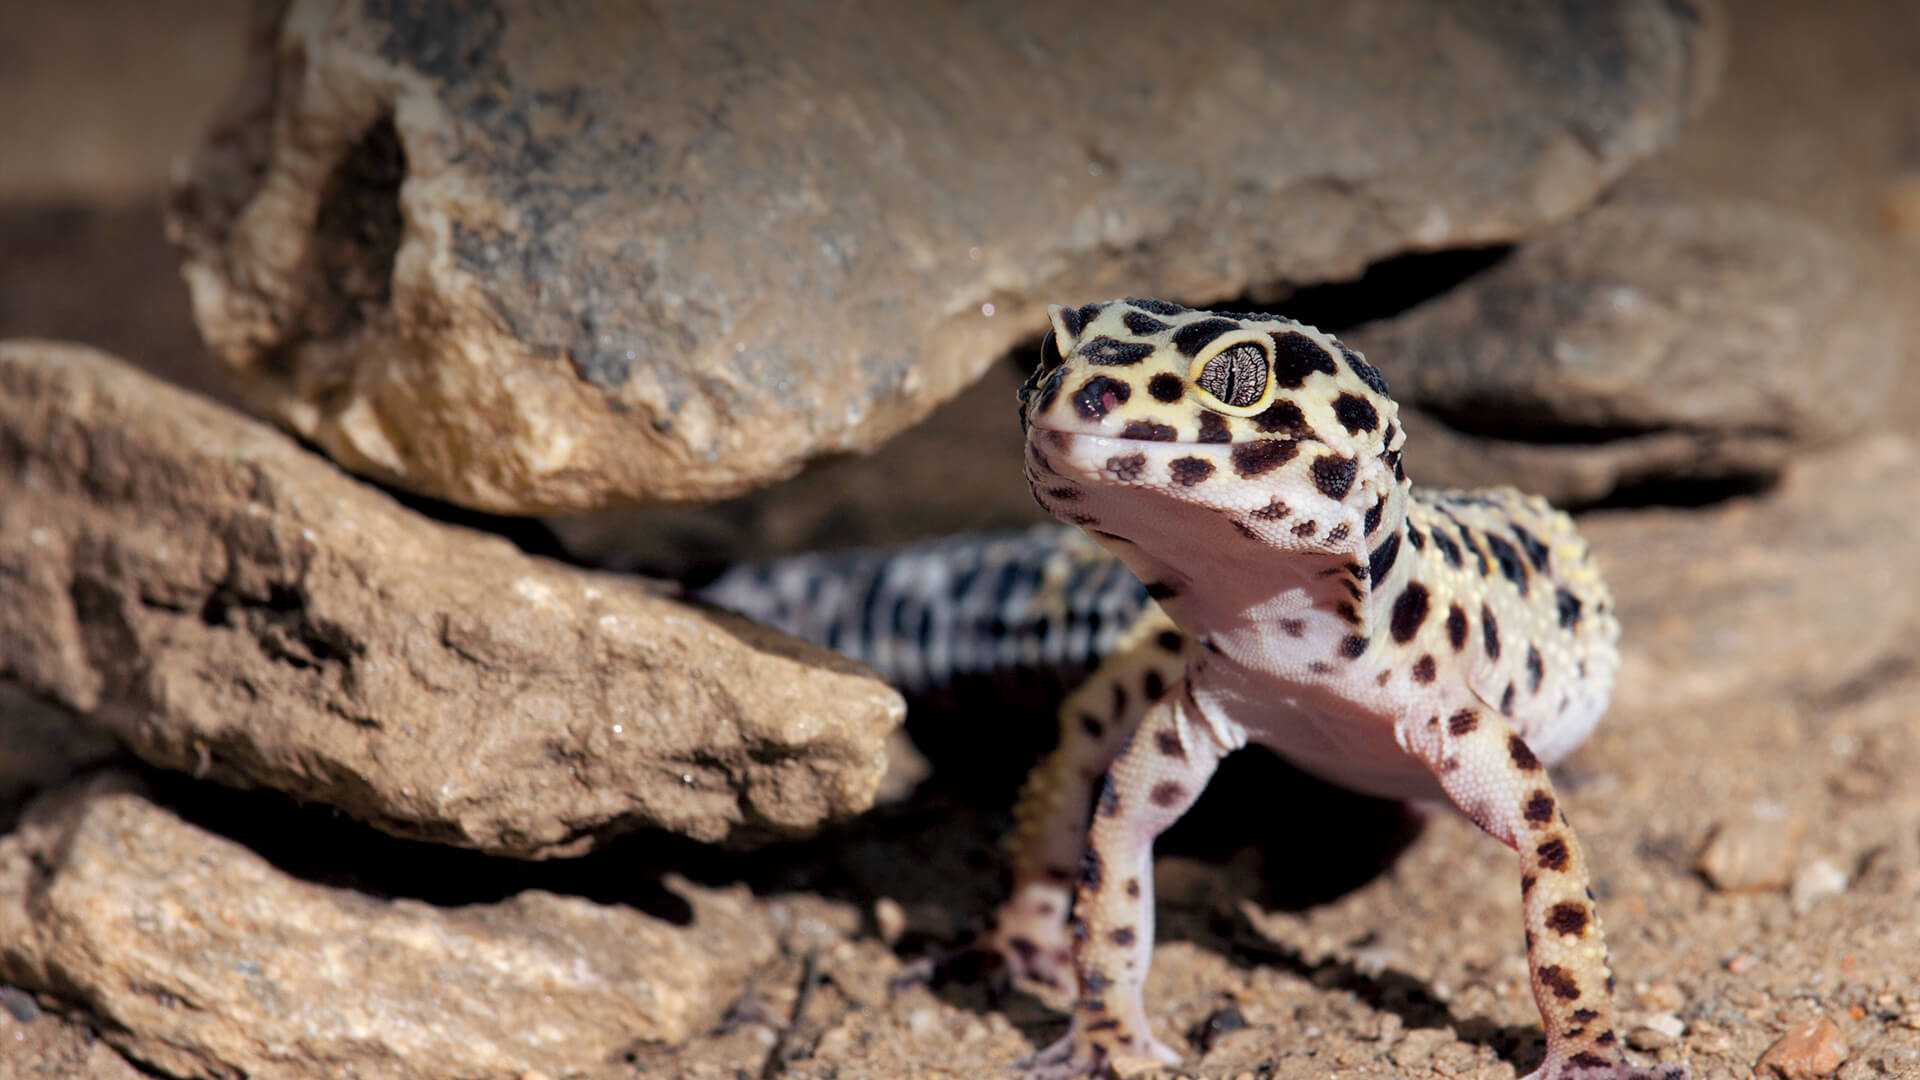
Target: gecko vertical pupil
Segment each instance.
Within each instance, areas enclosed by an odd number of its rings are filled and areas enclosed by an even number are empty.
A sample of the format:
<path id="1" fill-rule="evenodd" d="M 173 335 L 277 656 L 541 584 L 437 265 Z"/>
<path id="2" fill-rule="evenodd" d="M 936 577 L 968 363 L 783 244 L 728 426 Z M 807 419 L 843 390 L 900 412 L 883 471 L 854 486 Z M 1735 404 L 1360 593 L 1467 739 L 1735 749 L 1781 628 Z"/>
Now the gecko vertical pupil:
<path id="1" fill-rule="evenodd" d="M 1196 385 L 1226 405 L 1237 407 L 1250 406 L 1261 398 L 1265 390 L 1268 371 L 1266 355 L 1257 344 L 1243 343 L 1224 350 L 1207 361 L 1196 381 Z"/>

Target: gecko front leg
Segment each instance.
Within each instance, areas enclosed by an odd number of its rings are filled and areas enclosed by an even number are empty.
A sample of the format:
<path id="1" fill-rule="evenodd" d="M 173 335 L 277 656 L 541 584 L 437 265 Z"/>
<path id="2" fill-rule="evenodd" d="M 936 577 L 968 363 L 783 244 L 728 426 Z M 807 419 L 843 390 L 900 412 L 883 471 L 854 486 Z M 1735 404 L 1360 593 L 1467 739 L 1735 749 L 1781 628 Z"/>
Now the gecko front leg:
<path id="1" fill-rule="evenodd" d="M 1001 958 L 1014 984 L 1041 989 L 1069 998 L 1076 992 L 1068 918 L 1087 840 L 1088 821 L 1096 792 L 1115 759 L 1149 709 L 1180 678 L 1186 639 L 1156 606 L 1150 605 L 1122 640 L 1118 648 L 1061 706 L 1059 744 L 1030 774 L 1015 811 L 1017 826 L 1008 843 L 1012 881 L 1009 895 L 996 912 L 986 945 Z"/>
<path id="2" fill-rule="evenodd" d="M 1400 738 L 1433 772 L 1452 801 L 1479 827 L 1519 853 L 1526 943 L 1532 990 L 1546 1030 L 1547 1054 L 1540 1068 L 1524 1080 L 1689 1080 L 1685 1064 L 1639 1067 L 1626 1062 L 1617 1034 L 1613 979 L 1582 853 L 1543 765 L 1522 737 L 1496 712 L 1476 706 L 1401 721 Z"/>
<path id="3" fill-rule="evenodd" d="M 1149 710 L 1111 768 L 1097 799 L 1074 904 L 1074 956 L 1079 988 L 1068 1035 L 1030 1060 L 1029 1080 L 1053 1080 L 1090 1075 L 1116 1056 L 1145 1057 L 1176 1065 L 1181 1056 L 1154 1037 L 1149 1028 L 1142 996 L 1154 935 L 1152 848 L 1155 839 L 1193 804 L 1232 745 L 1225 745 L 1202 715 L 1183 679 Z"/>

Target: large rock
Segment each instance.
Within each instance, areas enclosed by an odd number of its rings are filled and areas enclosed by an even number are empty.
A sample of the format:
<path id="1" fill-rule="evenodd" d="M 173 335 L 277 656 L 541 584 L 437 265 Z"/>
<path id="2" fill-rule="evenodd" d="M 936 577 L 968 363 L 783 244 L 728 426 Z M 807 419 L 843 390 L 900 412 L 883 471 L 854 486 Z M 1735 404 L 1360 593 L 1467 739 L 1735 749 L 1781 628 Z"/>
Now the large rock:
<path id="1" fill-rule="evenodd" d="M 148 801 L 121 778 L 110 775 L 42 798 L 29 809 L 24 826 L 0 841 L 0 981 L 54 994 L 81 1006 L 121 1052 L 170 1075 L 305 1080 L 351 1075 L 372 1080 L 436 1080 L 451 1076 L 513 1080 L 536 1069 L 557 1077 L 596 1067 L 638 1043 L 677 1043 L 710 1026 L 740 993 L 744 978 L 777 957 L 777 934 L 743 886 L 717 891 L 668 880 L 693 915 L 683 927 L 633 910 L 535 890 L 498 902 L 443 909 L 409 899 L 382 900 L 293 878 L 239 844 L 197 828 Z"/>
<path id="2" fill-rule="evenodd" d="M 1581 529 L 1601 561 L 1623 625 L 1621 674 L 1613 714 L 1682 713 L 1735 702 L 1817 701 L 1889 666 L 1911 665 L 1920 583 L 1906 568 L 1920 563 L 1920 531 L 1914 527 L 1912 507 L 1920 503 L 1920 455 L 1906 439 L 1882 434 L 1807 456 L 1785 472 L 1774 491 L 1702 510 L 1652 509 L 1598 513 L 1582 518 Z"/>
<path id="3" fill-rule="evenodd" d="M 1593 502 L 1623 487 L 1769 478 L 1805 449 L 1857 434 L 1883 414 L 1902 361 L 1901 329 L 1864 254 L 1847 239 L 1782 208 L 1709 196 L 1684 198 L 1641 189 L 1602 206 L 1516 250 L 1510 259 L 1426 306 L 1348 335 L 1384 372 L 1409 414 L 1410 470 L 1417 481 L 1459 486 L 1511 483 L 1564 503 Z"/>
<path id="4" fill-rule="evenodd" d="M 1394 252 L 1509 241 L 1578 210 L 1634 161 L 1667 142 L 1718 72 L 1714 8 L 1654 0 L 1491 9 L 1469 0 L 1338 5 L 1217 0 L 1201 6 L 1058 4 L 771 6 L 740 1 L 636 7 L 496 1 L 466 5 L 296 0 L 258 29 L 251 76 L 175 198 L 172 219 L 202 332 L 255 408 L 300 432 L 352 469 L 475 507 L 518 512 L 730 495 L 794 472 L 813 456 L 871 448 L 959 390 L 1010 344 L 1036 332 L 1046 302 L 1144 291 L 1200 302 L 1272 284 L 1346 277 Z"/>
<path id="5" fill-rule="evenodd" d="M 799 830 L 867 808 L 885 769 L 885 741 L 904 713 L 897 694 L 845 660 L 748 623 L 667 600 L 642 581 L 582 571 L 522 554 L 501 539 L 427 521 L 272 431 L 83 348 L 0 343 L 0 673 L 89 715 L 149 761 L 235 784 L 267 785 L 332 805 L 396 833 L 525 857 L 576 851 L 611 833 L 653 825 L 703 839 Z"/>

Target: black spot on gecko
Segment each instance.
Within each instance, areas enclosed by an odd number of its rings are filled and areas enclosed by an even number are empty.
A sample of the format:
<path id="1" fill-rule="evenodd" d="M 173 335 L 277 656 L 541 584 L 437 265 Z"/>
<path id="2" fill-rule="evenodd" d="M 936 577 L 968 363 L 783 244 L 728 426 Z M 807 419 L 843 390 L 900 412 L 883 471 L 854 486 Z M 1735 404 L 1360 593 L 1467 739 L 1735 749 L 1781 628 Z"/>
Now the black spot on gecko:
<path id="1" fill-rule="evenodd" d="M 1513 765 L 1524 771 L 1538 771 L 1541 767 L 1540 762 L 1524 739 L 1519 734 L 1511 734 L 1509 738 L 1509 752 Z"/>
<path id="2" fill-rule="evenodd" d="M 1043 413 L 1050 409 L 1057 398 L 1062 386 L 1067 370 L 1062 367 L 1054 370 L 1045 380 L 1041 387 L 1038 400 L 1034 407 L 1035 413 Z"/>
<path id="3" fill-rule="evenodd" d="M 1279 621 L 1279 625 L 1283 632 L 1294 638 L 1299 638 L 1304 636 L 1306 625 L 1304 620 L 1296 618 L 1286 618 Z"/>
<path id="4" fill-rule="evenodd" d="M 1304 416 L 1300 409 L 1291 402 L 1280 400 L 1274 402 L 1266 409 L 1252 418 L 1255 427 L 1263 433 L 1285 432 L 1297 438 L 1311 438 L 1312 434 L 1306 427 Z"/>
<path id="5" fill-rule="evenodd" d="M 1459 547 L 1450 536 L 1440 528 L 1436 527 L 1432 532 L 1431 536 L 1442 556 L 1451 567 L 1460 568 L 1465 564 Z"/>
<path id="6" fill-rule="evenodd" d="M 1165 316 L 1175 316 L 1186 313 L 1191 309 L 1175 303 L 1155 298 L 1127 298 L 1124 303 L 1156 315 Z"/>
<path id="7" fill-rule="evenodd" d="M 1198 434 L 1198 441 L 1204 443 L 1227 443 L 1232 441 L 1232 435 L 1225 417 L 1212 411 L 1204 411 L 1200 414 Z"/>
<path id="8" fill-rule="evenodd" d="M 1598 1069 L 1607 1068 L 1616 1064 L 1605 1057 L 1595 1052 L 1583 1050 L 1573 1055 L 1569 1060 L 1570 1064 L 1585 1069 Z"/>
<path id="9" fill-rule="evenodd" d="M 1142 441 L 1151 441 L 1170 442 L 1177 441 L 1178 435 L 1176 429 L 1168 425 L 1155 422 L 1137 420 L 1128 423 L 1120 434 L 1120 438 Z"/>
<path id="10" fill-rule="evenodd" d="M 1115 682 L 1111 687 L 1111 716 L 1117 722 L 1126 712 L 1129 704 L 1130 696 L 1125 686 Z"/>
<path id="11" fill-rule="evenodd" d="M 1568 846 L 1563 838 L 1555 836 L 1540 844 L 1535 851 L 1543 866 L 1558 872 L 1566 870 L 1570 862 L 1570 854 Z"/>
<path id="12" fill-rule="evenodd" d="M 1162 372 L 1153 376 L 1148 383 L 1148 393 L 1155 399 L 1164 403 L 1172 403 L 1181 400 L 1185 392 L 1185 382 L 1178 376 L 1171 373 Z"/>
<path id="13" fill-rule="evenodd" d="M 1350 659 L 1356 659 L 1365 653 L 1369 641 L 1365 636 L 1354 635 L 1348 635 L 1341 643 L 1341 654 Z"/>
<path id="14" fill-rule="evenodd" d="M 1455 737 L 1464 737 L 1477 729 L 1480 719 L 1477 711 L 1470 709 L 1462 709 L 1449 716 L 1447 724 L 1449 733 Z"/>
<path id="15" fill-rule="evenodd" d="M 1102 882 L 1103 872 L 1102 862 L 1099 852 L 1090 845 L 1083 855 L 1080 868 L 1079 881 L 1081 886 L 1090 890 L 1098 890 Z"/>
<path id="16" fill-rule="evenodd" d="M 1307 377 L 1316 372 L 1332 375 L 1339 374 L 1334 360 L 1323 347 L 1306 335 L 1295 331 L 1271 333 L 1274 344 L 1273 374 L 1276 381 L 1283 388 L 1298 389 L 1302 387 Z"/>
<path id="17" fill-rule="evenodd" d="M 1158 671 L 1148 670 L 1143 677 L 1143 692 L 1148 701 L 1157 701 L 1165 691 L 1164 679 Z"/>
<path id="18" fill-rule="evenodd" d="M 1128 455 L 1117 455 L 1109 457 L 1105 464 L 1105 469 L 1121 482 L 1132 482 L 1138 479 L 1144 470 L 1146 463 L 1145 454 L 1135 453 Z"/>
<path id="19" fill-rule="evenodd" d="M 1251 511 L 1249 516 L 1254 519 L 1265 520 L 1278 520 L 1287 516 L 1290 511 L 1289 507 L 1277 497 L 1271 497 L 1267 506 Z"/>
<path id="20" fill-rule="evenodd" d="M 1446 622 L 1447 636 L 1452 647 L 1456 652 L 1464 649 L 1469 631 L 1468 620 L 1466 614 L 1460 605 L 1456 603 L 1450 606 Z"/>
<path id="21" fill-rule="evenodd" d="M 1338 543 L 1345 540 L 1350 533 L 1350 526 L 1345 523 L 1336 526 L 1326 534 L 1326 540 L 1330 543 Z"/>
<path id="22" fill-rule="evenodd" d="M 1293 527 L 1292 532 L 1294 536 L 1304 538 L 1313 536 L 1316 532 L 1318 527 L 1317 522 L 1309 520 L 1298 523 Z"/>
<path id="23" fill-rule="evenodd" d="M 1202 458 L 1189 456 L 1175 459 L 1169 463 L 1169 473 L 1175 483 L 1183 487 L 1191 487 L 1202 482 L 1212 475 L 1215 470 L 1213 463 Z"/>
<path id="24" fill-rule="evenodd" d="M 1556 604 L 1560 627 L 1571 630 L 1578 622 L 1582 612 L 1582 603 L 1579 598 L 1562 586 L 1556 592 Z"/>
<path id="25" fill-rule="evenodd" d="M 1542 789 L 1536 789 L 1530 796 L 1523 809 L 1523 816 L 1529 822 L 1535 825 L 1544 825 L 1551 822 L 1555 809 L 1555 803 L 1551 794 Z"/>
<path id="26" fill-rule="evenodd" d="M 1488 549 L 1499 566 L 1501 572 L 1523 595 L 1527 595 L 1529 583 L 1529 572 L 1514 547 L 1496 534 L 1488 533 L 1485 538 Z"/>
<path id="27" fill-rule="evenodd" d="M 1155 347 L 1149 343 L 1133 342 L 1124 342 L 1114 338 L 1102 336 L 1088 341 L 1079 346 L 1078 353 L 1090 363 L 1105 366 L 1129 366 L 1138 363 L 1153 353 Z"/>
<path id="28" fill-rule="evenodd" d="M 1530 682 L 1530 693 L 1538 693 L 1545 673 L 1542 658 L 1536 647 L 1530 644 L 1525 659 L 1526 669 Z"/>
<path id="29" fill-rule="evenodd" d="M 1123 323 L 1129 332 L 1143 336 L 1150 336 L 1168 330 L 1170 325 L 1139 310 L 1129 310 L 1123 317 Z"/>
<path id="30" fill-rule="evenodd" d="M 1576 1023 L 1584 1025 L 1591 1023 L 1599 1017 L 1598 1011 L 1588 1008 L 1581 1008 L 1573 1011 L 1572 1018 Z"/>
<path id="31" fill-rule="evenodd" d="M 1503 715 L 1509 717 L 1513 716 L 1515 701 L 1515 683 L 1509 681 L 1502 695 L 1500 703 L 1500 710 Z"/>
<path id="32" fill-rule="evenodd" d="M 1351 393 L 1342 393 L 1333 403 L 1333 410 L 1336 417 L 1349 433 L 1356 434 L 1377 430 L 1380 422 L 1378 412 L 1368 400 Z"/>
<path id="33" fill-rule="evenodd" d="M 1362 620 L 1354 604 L 1344 601 L 1336 605 L 1335 611 L 1342 619 L 1351 625 L 1358 626 Z"/>
<path id="34" fill-rule="evenodd" d="M 1309 470 L 1318 490 L 1328 498 L 1337 501 L 1344 499 L 1350 489 L 1357 472 L 1357 462 L 1352 458 L 1330 454 L 1316 458 Z"/>
<path id="35" fill-rule="evenodd" d="M 1338 344 L 1339 351 L 1351 370 L 1371 389 L 1380 394 L 1385 395 L 1389 394 L 1388 385 L 1377 368 L 1365 361 L 1360 354 L 1343 344 Z"/>
<path id="36" fill-rule="evenodd" d="M 1555 996 L 1568 1001 L 1577 1000 L 1580 996 L 1580 990 L 1576 981 L 1566 970 L 1556 965 L 1542 965 L 1536 974 Z"/>
<path id="37" fill-rule="evenodd" d="M 1089 305 L 1085 308 L 1062 308 L 1058 314 L 1058 318 L 1070 336 L 1077 337 L 1082 331 L 1089 317 L 1087 313 L 1090 308 L 1096 315 L 1099 308 L 1095 305 Z"/>
<path id="38" fill-rule="evenodd" d="M 1516 540 L 1536 570 L 1542 573 L 1547 573 L 1549 569 L 1549 548 L 1522 526 L 1515 524 L 1510 526 Z"/>
<path id="39" fill-rule="evenodd" d="M 1497 621 L 1490 608 L 1483 603 L 1481 614 L 1484 648 L 1490 660 L 1498 660 L 1501 654 L 1501 642 Z M 1436 533 L 1436 538 L 1441 534 Z"/>
<path id="40" fill-rule="evenodd" d="M 1125 885 L 1124 890 L 1129 898 L 1138 898 L 1141 894 L 1141 887 L 1139 879 L 1137 878 L 1129 878 Z"/>
<path id="41" fill-rule="evenodd" d="M 1288 440 L 1264 439 L 1239 444 L 1233 447 L 1229 455 L 1235 470 L 1242 478 L 1252 478 L 1270 471 L 1293 459 L 1298 454 L 1298 443 Z"/>
<path id="42" fill-rule="evenodd" d="M 1370 581 L 1376 583 L 1382 582 L 1397 560 L 1400 548 L 1400 537 L 1398 533 L 1391 534 L 1370 553 L 1367 568 Z"/>
<path id="43" fill-rule="evenodd" d="M 1363 536 L 1370 536 L 1378 527 L 1382 518 L 1384 510 L 1385 497 L 1381 496 L 1365 514 L 1363 518 Z"/>
<path id="44" fill-rule="evenodd" d="M 1240 328 L 1236 320 L 1215 317 L 1201 320 L 1185 325 L 1173 335 L 1172 343 L 1181 354 L 1189 358 L 1194 357 L 1208 345 L 1222 335 Z"/>
<path id="45" fill-rule="evenodd" d="M 1109 779 L 1102 783 L 1096 799 L 1097 807 L 1097 813 L 1106 817 L 1113 817 L 1118 815 L 1120 807 L 1119 799 L 1116 786 Z"/>
<path id="46" fill-rule="evenodd" d="M 1406 527 L 1405 533 L 1408 541 L 1416 551 L 1424 550 L 1426 542 L 1426 535 L 1410 523 Z"/>
<path id="47" fill-rule="evenodd" d="M 1549 929 L 1566 936 L 1580 936 L 1584 934 L 1591 917 L 1584 905 L 1574 901 L 1562 901 L 1551 908 L 1547 916 L 1546 922 Z"/>
<path id="48" fill-rule="evenodd" d="M 1415 663 L 1411 669 L 1411 676 L 1415 682 L 1423 685 L 1430 684 L 1434 681 L 1437 675 L 1437 666 L 1434 657 L 1430 654 L 1423 654 Z"/>
<path id="49" fill-rule="evenodd" d="M 1157 806 L 1163 808 L 1169 808 L 1179 803 L 1186 794 L 1183 786 L 1177 782 L 1171 781 L 1164 781 L 1155 786 L 1149 794 L 1150 800 Z"/>
<path id="50" fill-rule="evenodd" d="M 1146 583 L 1145 590 L 1150 599 L 1161 601 L 1180 595 L 1178 587 L 1170 583 L 1162 582 Z"/>
<path id="51" fill-rule="evenodd" d="M 1171 729 L 1163 729 L 1155 733 L 1155 740 L 1158 751 L 1164 756 L 1175 759 L 1185 759 L 1187 755 L 1186 749 L 1177 730 Z"/>
<path id="52" fill-rule="evenodd" d="M 1417 634 L 1429 611 L 1429 590 L 1420 582 L 1409 582 L 1396 598 L 1391 609 L 1390 630 L 1395 642 L 1404 644 Z"/>
<path id="53" fill-rule="evenodd" d="M 1090 738 L 1099 739 L 1104 735 L 1105 728 L 1103 722 L 1091 713 L 1081 713 L 1079 719 L 1082 729 Z"/>
<path id="54" fill-rule="evenodd" d="M 1184 635 L 1175 630 L 1162 630 L 1156 636 L 1156 642 L 1161 649 L 1169 653 L 1180 654 L 1184 648 Z"/>
<path id="55" fill-rule="evenodd" d="M 1136 940 L 1136 932 L 1132 926 L 1116 928 L 1109 933 L 1109 941 L 1116 946 L 1125 947 L 1133 945 Z"/>

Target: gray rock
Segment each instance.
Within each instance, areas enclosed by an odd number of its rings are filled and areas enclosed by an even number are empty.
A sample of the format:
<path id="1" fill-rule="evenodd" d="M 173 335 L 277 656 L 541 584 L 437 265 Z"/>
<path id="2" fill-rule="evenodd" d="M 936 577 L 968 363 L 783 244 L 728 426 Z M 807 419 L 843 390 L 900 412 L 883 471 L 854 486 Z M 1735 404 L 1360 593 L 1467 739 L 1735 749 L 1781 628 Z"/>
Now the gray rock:
<path id="1" fill-rule="evenodd" d="M 257 35 L 252 73 L 174 199 L 171 221 L 203 334 L 253 407 L 301 433 L 351 469 L 472 506 L 511 512 L 598 508 L 635 500 L 721 498 L 793 473 L 813 457 L 869 449 L 951 397 L 1011 344 L 1037 333 L 1045 303 L 1143 292 L 1202 302 L 1273 284 L 1342 278 L 1391 253 L 1514 240 L 1577 211 L 1634 161 L 1666 143 L 1716 79 L 1720 36 L 1715 7 L 1654 1 L 1509 7 L 1399 0 L 1352 11 L 1303 0 L 1283 4 L 963 6 L 864 3 L 832 9 L 730 2 L 645 9 L 498 1 L 459 6 L 296 0 Z"/>
<path id="2" fill-rule="evenodd" d="M 127 780 L 110 774 L 37 800 L 21 828 L 0 842 L 0 979 L 60 996 L 85 1010 L 105 1037 L 125 1054 L 167 1075 L 306 1080 L 352 1075 L 372 1080 L 432 1080 L 452 1076 L 514 1080 L 536 1070 L 558 1077 L 597 1067 L 637 1043 L 677 1043 L 712 1026 L 752 972 L 778 957 L 776 931 L 743 886 L 713 891 L 670 879 L 667 885 L 691 907 L 692 921 L 680 927 L 626 907 L 529 890 L 500 902 L 441 908 L 408 899 L 382 900 L 289 877 L 243 846 L 193 826 L 143 798 Z"/>
<path id="3" fill-rule="evenodd" d="M 1831 231 L 1778 207 L 1713 198 L 1683 199 L 1643 191 L 1612 201 L 1519 248 L 1508 260 L 1424 307 L 1348 335 L 1384 371 L 1399 400 L 1417 410 L 1407 421 L 1415 481 L 1464 486 L 1508 482 L 1563 503 L 1591 502 L 1630 485 L 1775 476 L 1799 451 L 1859 433 L 1883 413 L 1902 360 L 1901 332 L 1861 252 Z"/>
<path id="4" fill-rule="evenodd" d="M 899 695 L 846 660 L 741 620 L 674 602 L 640 579 L 588 572 L 522 554 L 500 538 L 431 522 L 345 475 L 276 432 L 88 350 L 51 344 L 0 343 L 0 674 L 86 715 L 150 762 L 236 785 L 264 785 L 327 804 L 398 834 L 528 857 L 578 851 L 611 834 L 652 825 L 706 840 L 795 833 L 869 807 L 886 765 L 885 741 L 904 715 Z"/>

